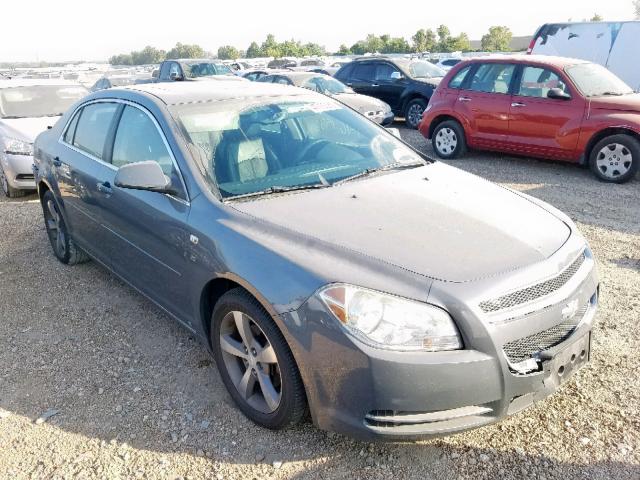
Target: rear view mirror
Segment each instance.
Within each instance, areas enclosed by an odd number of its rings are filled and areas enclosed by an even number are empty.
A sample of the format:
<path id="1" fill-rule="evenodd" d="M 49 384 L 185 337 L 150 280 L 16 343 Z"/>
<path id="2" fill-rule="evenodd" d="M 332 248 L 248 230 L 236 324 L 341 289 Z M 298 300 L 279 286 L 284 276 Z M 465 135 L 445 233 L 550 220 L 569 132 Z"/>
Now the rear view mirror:
<path id="1" fill-rule="evenodd" d="M 402 139 L 399 129 L 394 127 L 389 127 L 391 128 L 386 128 L 387 131 L 394 136 L 399 139 Z"/>
<path id="2" fill-rule="evenodd" d="M 171 180 L 166 176 L 157 162 L 153 161 L 144 161 L 141 162 L 124 165 L 118 169 L 114 182 L 115 186 L 122 188 L 151 191 L 165 193 L 171 193 Z"/>
<path id="3" fill-rule="evenodd" d="M 563 90 L 559 88 L 552 88 L 548 91 L 547 96 L 548 98 L 553 99 L 566 100 L 570 100 L 571 96 Z"/>
<path id="4" fill-rule="evenodd" d="M 169 76 L 172 81 L 179 81 L 183 80 L 183 77 L 177 72 L 171 72 Z"/>

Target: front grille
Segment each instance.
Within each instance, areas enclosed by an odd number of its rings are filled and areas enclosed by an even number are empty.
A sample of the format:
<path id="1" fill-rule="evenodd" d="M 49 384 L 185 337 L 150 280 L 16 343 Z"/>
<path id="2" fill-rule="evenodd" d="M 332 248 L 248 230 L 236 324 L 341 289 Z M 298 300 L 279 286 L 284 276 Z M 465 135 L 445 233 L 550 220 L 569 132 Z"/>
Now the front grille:
<path id="1" fill-rule="evenodd" d="M 545 281 L 517 291 L 502 296 L 494 299 L 481 302 L 479 307 L 486 313 L 490 313 L 509 308 L 538 299 L 554 292 L 564 286 L 579 269 L 582 265 L 586 257 L 584 251 L 573 263 L 557 276 Z"/>
<path id="2" fill-rule="evenodd" d="M 18 174 L 16 177 L 17 180 L 34 180 L 34 175 L 32 174 Z"/>
<path id="3" fill-rule="evenodd" d="M 576 328 L 588 310 L 590 303 L 586 303 L 575 315 L 572 319 L 545 330 L 529 336 L 506 343 L 503 348 L 505 354 L 512 365 L 530 359 L 537 353 L 551 348 L 563 342 L 569 338 Z"/>

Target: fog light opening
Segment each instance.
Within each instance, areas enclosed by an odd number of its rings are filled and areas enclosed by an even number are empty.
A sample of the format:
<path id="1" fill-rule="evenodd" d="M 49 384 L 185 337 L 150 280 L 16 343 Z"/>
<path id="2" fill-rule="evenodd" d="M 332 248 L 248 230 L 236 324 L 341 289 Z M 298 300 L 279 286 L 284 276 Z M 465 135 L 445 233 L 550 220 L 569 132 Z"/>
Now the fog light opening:
<path id="1" fill-rule="evenodd" d="M 560 366 L 558 370 L 558 375 L 561 376 L 564 374 L 565 368 L 564 366 Z"/>

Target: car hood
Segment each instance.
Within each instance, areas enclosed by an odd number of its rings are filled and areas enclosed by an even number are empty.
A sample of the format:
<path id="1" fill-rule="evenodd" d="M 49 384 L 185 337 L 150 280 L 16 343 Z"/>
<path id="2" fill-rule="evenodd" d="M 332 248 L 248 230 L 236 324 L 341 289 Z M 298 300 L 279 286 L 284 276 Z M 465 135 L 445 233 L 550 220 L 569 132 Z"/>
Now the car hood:
<path id="1" fill-rule="evenodd" d="M 434 87 L 437 87 L 440 83 L 442 81 L 443 77 L 434 77 L 432 78 L 415 78 L 416 81 L 430 85 Z"/>
<path id="2" fill-rule="evenodd" d="M 594 97 L 590 99 L 590 103 L 591 109 L 600 109 L 621 111 L 634 112 L 640 112 L 640 94 L 633 94 L 618 96 Z"/>
<path id="3" fill-rule="evenodd" d="M 53 126 L 61 116 L 48 116 L 46 117 L 25 118 L 11 119 L 0 119 L 0 128 L 3 132 L 3 135 L 30 143 L 34 142 L 36 137 L 42 132 L 46 130 L 49 126 Z"/>
<path id="4" fill-rule="evenodd" d="M 561 247 L 572 233 L 569 226 L 541 206 L 524 197 L 467 173 L 440 163 L 436 163 L 413 169 L 389 173 L 328 188 L 266 197 L 230 204 L 236 209 L 270 225 L 300 234 L 302 240 L 310 237 L 434 279 L 461 282 L 484 278 L 520 268 L 546 259 Z"/>
<path id="5" fill-rule="evenodd" d="M 334 98 L 347 105 L 360 113 L 365 113 L 373 111 L 380 111 L 387 112 L 391 110 L 388 104 L 382 101 L 372 97 L 355 93 L 343 93 L 333 95 Z"/>

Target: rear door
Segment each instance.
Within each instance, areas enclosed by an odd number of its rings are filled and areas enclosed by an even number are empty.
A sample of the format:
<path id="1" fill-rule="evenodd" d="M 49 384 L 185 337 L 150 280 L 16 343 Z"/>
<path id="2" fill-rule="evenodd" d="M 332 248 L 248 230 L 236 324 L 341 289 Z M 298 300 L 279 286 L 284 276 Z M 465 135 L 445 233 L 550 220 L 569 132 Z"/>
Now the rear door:
<path id="1" fill-rule="evenodd" d="M 488 148 L 503 148 L 509 133 L 509 116 L 511 101 L 511 94 L 516 68 L 515 64 L 490 62 L 478 64 L 467 79 L 458 93 L 458 97 L 455 102 L 455 111 L 466 120 L 469 145 Z"/>
<path id="2" fill-rule="evenodd" d="M 83 106 L 74 116 L 60 139 L 61 147 L 54 163 L 55 175 L 61 196 L 69 229 L 74 238 L 83 249 L 105 264 L 111 263 L 108 253 L 109 232 L 102 226 L 100 219 L 101 203 L 107 194 L 101 180 L 110 173 L 110 166 L 105 163 L 105 145 L 110 131 L 115 125 L 119 104 L 110 102 L 96 102 Z"/>
<path id="3" fill-rule="evenodd" d="M 520 68 L 517 83 L 511 103 L 509 131 L 509 144 L 514 148 L 535 156 L 566 159 L 572 158 L 577 144 L 586 103 L 576 92 L 572 92 L 562 73 L 554 69 L 533 65 L 525 65 Z M 547 98 L 550 88 L 560 88 L 572 97 L 568 100 Z"/>
<path id="4" fill-rule="evenodd" d="M 127 104 L 123 110 L 109 149 L 109 156 L 112 167 L 102 182 L 111 184 L 110 197 L 102 203 L 101 219 L 113 236 L 110 251 L 112 269 L 139 290 L 156 301 L 174 315 L 188 322 L 189 314 L 187 301 L 190 285 L 185 273 L 189 260 L 185 253 L 190 237 L 186 224 L 190 206 L 180 171 L 161 129 L 151 113 L 141 107 Z M 170 195 L 161 193 L 120 188 L 115 186 L 114 182 L 118 167 L 129 164 L 149 160 L 157 161 L 170 179 L 176 194 Z"/>

